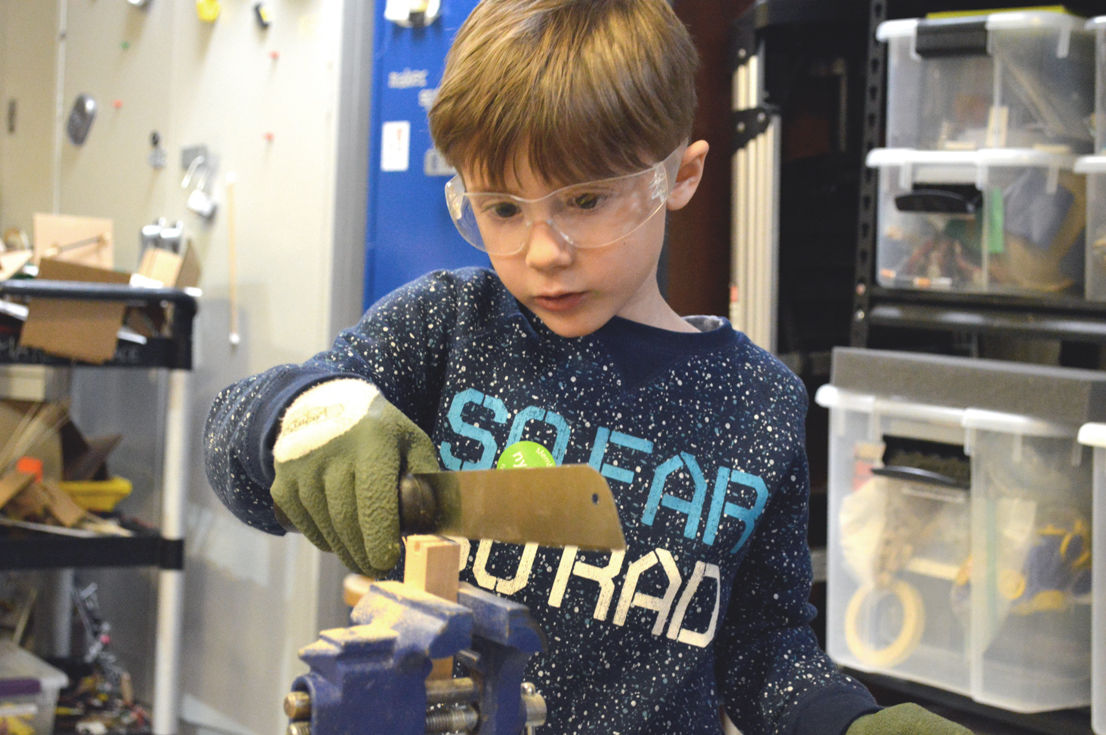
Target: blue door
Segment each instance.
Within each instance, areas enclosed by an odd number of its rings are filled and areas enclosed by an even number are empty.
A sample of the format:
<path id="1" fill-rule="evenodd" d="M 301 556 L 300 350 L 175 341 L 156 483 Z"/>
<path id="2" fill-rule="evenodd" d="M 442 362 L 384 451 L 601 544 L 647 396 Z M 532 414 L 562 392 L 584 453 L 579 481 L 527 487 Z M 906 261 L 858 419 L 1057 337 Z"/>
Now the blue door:
<path id="1" fill-rule="evenodd" d="M 378 0 L 374 24 L 370 156 L 368 184 L 364 302 L 366 308 L 380 297 L 432 269 L 489 264 L 486 256 L 466 243 L 455 230 L 445 208 L 443 186 L 452 173 L 432 148 L 426 114 L 441 78 L 445 55 L 459 27 L 478 0 Z"/>

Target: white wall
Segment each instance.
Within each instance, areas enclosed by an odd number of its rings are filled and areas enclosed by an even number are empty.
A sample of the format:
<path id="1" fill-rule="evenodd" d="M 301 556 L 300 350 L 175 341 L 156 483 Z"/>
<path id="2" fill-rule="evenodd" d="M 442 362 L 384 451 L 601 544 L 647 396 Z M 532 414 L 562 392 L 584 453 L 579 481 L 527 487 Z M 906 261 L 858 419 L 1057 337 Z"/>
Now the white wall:
<path id="1" fill-rule="evenodd" d="M 55 109 L 56 87 L 55 41 L 58 24 L 56 3 L 21 0 L 0 0 L 0 124 L 0 230 L 15 226 L 31 232 L 30 214 L 36 211 L 49 211 L 54 203 L 54 161 L 56 118 Z M 9 107 L 14 101 L 15 119 L 9 123 Z M 15 134 L 8 132 L 10 123 L 15 125 Z"/>
<path id="2" fill-rule="evenodd" d="M 192 1 L 153 0 L 142 10 L 119 0 L 0 0 L 0 229 L 16 226 L 30 230 L 30 214 L 38 210 L 113 218 L 116 268 L 130 271 L 137 263 L 140 227 L 160 217 L 181 221 L 204 266 L 190 414 L 193 462 L 187 511 L 185 624 L 182 671 L 182 732 L 279 733 L 285 726 L 280 700 L 302 667 L 294 652 L 314 639 L 318 629 L 345 622 L 340 602 L 340 567 L 297 537 L 276 538 L 245 528 L 220 505 L 204 479 L 200 458 L 202 423 L 215 392 L 234 380 L 282 361 L 300 361 L 328 345 L 337 330 L 359 315 L 372 4 L 353 0 L 271 0 L 272 26 L 263 30 L 254 20 L 252 0 L 224 0 L 216 23 L 199 22 Z M 120 506 L 122 511 L 156 522 L 157 494 L 148 489 L 158 476 L 161 444 L 159 401 L 166 387 L 157 371 L 80 370 L 74 380 L 74 415 L 88 435 L 121 430 L 125 441 L 108 459 L 113 472 L 133 478 L 137 491 Z M 140 695 L 150 691 L 154 574 L 140 570 L 108 570 L 81 575 L 101 585 L 101 605 L 115 628 L 115 647 L 138 680 Z M 211 188 L 220 208 L 209 224 L 185 209 L 180 149 L 203 144 L 219 158 Z M 59 126 L 78 92 L 91 94 L 100 106 L 88 140 L 79 148 L 61 136 Z M 229 343 L 231 272 L 227 208 L 227 174 L 235 175 L 239 346 Z M 148 163 L 151 131 L 159 132 L 168 164 L 159 170 Z M 14 134 L 6 131 L 7 102 L 17 98 L 18 123 Z"/>

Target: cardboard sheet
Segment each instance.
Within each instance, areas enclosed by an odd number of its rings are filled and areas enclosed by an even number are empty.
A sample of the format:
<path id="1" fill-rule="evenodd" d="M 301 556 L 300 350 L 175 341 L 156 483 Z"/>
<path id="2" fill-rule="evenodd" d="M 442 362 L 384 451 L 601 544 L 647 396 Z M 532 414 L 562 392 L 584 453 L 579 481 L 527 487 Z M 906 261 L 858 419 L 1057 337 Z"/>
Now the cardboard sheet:
<path id="1" fill-rule="evenodd" d="M 118 332 L 127 306 L 121 302 L 34 298 L 30 301 L 27 320 L 20 335 L 20 346 L 39 348 L 48 353 L 98 364 L 108 361 L 115 353 Z M 39 279 L 104 283 L 128 284 L 130 278 L 128 274 L 101 268 L 91 267 L 44 257 L 39 266 Z"/>

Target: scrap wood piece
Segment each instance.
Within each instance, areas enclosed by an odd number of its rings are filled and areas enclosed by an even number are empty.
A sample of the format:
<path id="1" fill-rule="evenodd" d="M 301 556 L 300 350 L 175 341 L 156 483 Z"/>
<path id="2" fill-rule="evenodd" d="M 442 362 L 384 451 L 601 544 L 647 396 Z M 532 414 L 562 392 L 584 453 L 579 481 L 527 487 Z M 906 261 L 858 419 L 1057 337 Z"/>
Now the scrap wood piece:
<path id="1" fill-rule="evenodd" d="M 46 492 L 38 482 L 32 482 L 4 505 L 4 514 L 16 520 L 45 519 L 48 500 Z"/>
<path id="2" fill-rule="evenodd" d="M 70 495 L 59 488 L 54 482 L 43 480 L 38 484 L 43 488 L 47 501 L 47 511 L 50 517 L 67 528 L 71 528 L 77 525 L 88 513 L 76 503 Z"/>
<path id="3" fill-rule="evenodd" d="M 0 449 L 0 471 L 8 469 L 31 450 L 39 446 L 41 442 L 57 432 L 68 419 L 68 401 L 42 403 L 14 401 L 6 401 L 2 404 L 18 415 L 8 437 Z"/>
<path id="4" fill-rule="evenodd" d="M 10 470 L 0 477 L 0 508 L 4 508 L 10 501 L 24 491 L 35 479 L 34 475 L 16 470 Z"/>

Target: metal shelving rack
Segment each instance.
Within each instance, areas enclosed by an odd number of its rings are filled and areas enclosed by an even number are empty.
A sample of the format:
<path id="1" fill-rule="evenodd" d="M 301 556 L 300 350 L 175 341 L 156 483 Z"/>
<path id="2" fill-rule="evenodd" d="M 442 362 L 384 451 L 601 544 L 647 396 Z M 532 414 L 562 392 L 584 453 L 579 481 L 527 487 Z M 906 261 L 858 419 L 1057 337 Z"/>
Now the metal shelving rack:
<path id="1" fill-rule="evenodd" d="M 183 610 L 184 514 L 189 468 L 188 438 L 189 374 L 192 367 L 192 323 L 197 310 L 196 298 L 182 290 L 54 281 L 11 280 L 0 283 L 0 298 L 13 299 L 47 298 L 114 301 L 133 306 L 171 307 L 168 336 L 149 337 L 144 344 L 119 342 L 114 356 L 103 367 L 158 368 L 168 370 L 168 390 L 165 420 L 165 447 L 160 491 L 161 515 L 158 529 L 141 531 L 128 538 L 76 538 L 33 533 L 0 535 L 0 569 L 64 569 L 78 567 L 121 567 L 152 566 L 158 570 L 157 607 L 152 730 L 156 735 L 177 733 L 179 718 L 179 669 Z M 82 363 L 18 346 L 20 324 L 0 322 L 0 364 L 36 364 L 62 368 L 78 366 Z"/>
<path id="2" fill-rule="evenodd" d="M 852 346 L 932 350 L 942 346 L 955 351 L 978 336 L 999 336 L 1017 339 L 1050 339 L 1090 347 L 1096 351 L 1106 344 L 1106 305 L 1069 297 L 1031 298 L 947 292 L 888 289 L 875 285 L 877 172 L 861 164 L 853 311 L 850 333 Z M 983 705 L 961 695 L 889 676 L 850 671 L 888 702 L 908 700 L 966 714 L 990 726 L 1021 733 L 1091 735 L 1089 709 L 1085 708 L 1024 715 Z M 918 17 L 935 10 L 987 10 L 996 6 L 983 0 L 951 0 L 939 3 L 923 0 L 870 0 L 862 158 L 883 142 L 887 53 L 884 45 L 875 39 L 875 28 L 889 18 Z M 1064 4 L 1072 12 L 1095 15 L 1091 2 L 1076 1 Z M 1015 0 L 1004 7 L 1037 5 L 1030 0 Z"/>
<path id="3" fill-rule="evenodd" d="M 874 278 L 876 251 L 877 172 L 862 165 L 851 334 L 851 345 L 876 347 L 893 346 L 907 348 L 918 341 L 918 334 L 971 336 L 992 335 L 1019 338 L 1047 338 L 1092 345 L 1106 345 L 1106 304 L 1065 297 L 1027 298 L 997 295 L 890 289 L 877 286 Z M 916 0 L 871 0 L 870 8 L 862 157 L 882 144 L 885 120 L 886 48 L 874 36 L 876 26 L 889 18 L 916 17 L 935 10 L 982 10 L 995 7 L 993 3 L 951 0 L 939 3 Z M 1070 10 L 1092 15 L 1090 3 L 1065 3 Z M 1038 5 L 1030 0 L 1015 0 L 1006 6 Z"/>

